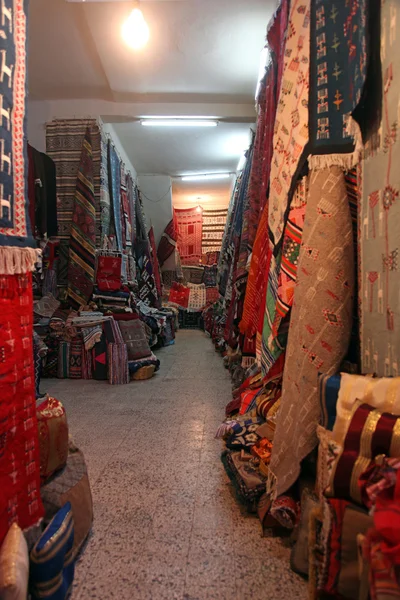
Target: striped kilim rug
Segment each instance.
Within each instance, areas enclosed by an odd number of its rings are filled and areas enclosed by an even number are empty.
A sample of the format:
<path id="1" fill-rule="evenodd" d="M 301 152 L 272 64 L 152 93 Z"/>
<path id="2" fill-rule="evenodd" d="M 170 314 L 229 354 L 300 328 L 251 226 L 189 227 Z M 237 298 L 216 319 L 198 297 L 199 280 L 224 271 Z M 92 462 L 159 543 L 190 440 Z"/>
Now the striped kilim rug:
<path id="1" fill-rule="evenodd" d="M 47 153 L 53 160 L 56 166 L 57 194 L 58 201 L 57 214 L 59 231 L 58 236 L 61 240 L 69 241 L 70 237 L 77 176 L 86 129 L 90 126 L 93 164 L 94 201 L 96 212 L 96 240 L 99 247 L 100 243 L 100 178 L 101 156 L 101 137 L 99 127 L 95 119 L 69 119 L 67 120 L 56 120 L 46 124 L 46 147 Z"/>
<path id="2" fill-rule="evenodd" d="M 222 243 L 227 217 L 227 209 L 221 209 L 219 210 L 203 210 L 202 244 L 202 253 L 205 254 L 208 252 L 217 251 L 221 250 Z"/>
<path id="3" fill-rule="evenodd" d="M 93 162 L 90 129 L 87 128 L 83 146 L 76 184 L 75 199 L 72 220 L 69 253 L 68 282 L 68 302 L 75 308 L 86 305 L 93 291 L 95 268 L 95 251 L 96 243 L 95 226 L 96 218 L 94 198 L 93 173 Z"/>

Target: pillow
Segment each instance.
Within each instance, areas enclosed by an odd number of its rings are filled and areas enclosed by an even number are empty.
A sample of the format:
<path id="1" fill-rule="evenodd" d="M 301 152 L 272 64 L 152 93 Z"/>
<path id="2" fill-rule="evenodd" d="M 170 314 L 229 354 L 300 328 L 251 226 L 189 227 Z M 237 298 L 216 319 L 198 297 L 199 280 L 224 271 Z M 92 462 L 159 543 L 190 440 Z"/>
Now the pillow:
<path id="1" fill-rule="evenodd" d="M 362 505 L 361 487 L 359 483 L 360 476 L 370 465 L 374 458 L 380 455 L 385 455 L 391 457 L 400 457 L 400 417 L 387 413 L 383 413 L 369 405 L 357 400 L 350 415 L 341 451 L 335 461 L 331 474 L 329 487 L 326 491 L 326 495 L 355 501 Z"/>
<path id="2" fill-rule="evenodd" d="M 74 527 L 71 504 L 68 502 L 53 518 L 32 550 L 30 556 L 30 579 L 29 584 L 32 600 L 64 600 L 70 591 L 74 577 L 74 559 L 73 555 Z"/>
<path id="3" fill-rule="evenodd" d="M 78 450 L 70 451 L 65 469 L 42 487 L 41 492 L 42 500 L 45 510 L 45 523 L 49 522 L 66 503 L 71 503 L 74 525 L 73 557 L 75 557 L 83 545 L 90 532 L 93 520 L 93 508 L 91 492 L 86 465 L 83 454 Z"/>
<path id="4" fill-rule="evenodd" d="M 334 375 L 332 376 L 324 374 L 319 375 L 319 398 L 321 409 L 321 423 L 327 430 L 332 430 L 334 426 L 336 417 L 336 408 L 339 394 L 341 379 L 341 375 Z"/>
<path id="5" fill-rule="evenodd" d="M 65 466 L 68 456 L 68 425 L 65 410 L 61 402 L 56 399 L 48 396 L 37 408 L 38 432 L 39 438 L 40 460 L 40 474 L 42 482 L 47 480 L 51 475 Z"/>
<path id="6" fill-rule="evenodd" d="M 378 409 L 382 412 L 400 414 L 400 377 L 394 378 L 375 378 L 367 376 L 350 375 L 342 373 L 340 387 L 336 410 L 337 414 L 335 424 L 333 428 L 334 436 L 337 441 L 341 443 L 345 437 L 351 413 L 354 405 L 357 399 L 367 403 L 371 406 Z"/>
<path id="7" fill-rule="evenodd" d="M 0 549 L 0 596 L 2 600 L 26 600 L 28 589 L 29 563 L 29 559 L 27 543 L 21 529 L 16 523 L 13 523 L 10 528 L 6 536 Z"/>
<path id="8" fill-rule="evenodd" d="M 139 320 L 135 320 L 137 321 L 119 322 L 119 324 L 124 341 L 127 347 L 129 360 L 134 360 L 146 357 L 151 355 L 151 351 L 146 337 L 145 324 Z"/>
<path id="9" fill-rule="evenodd" d="M 317 427 L 317 434 L 319 442 L 318 449 L 317 474 L 316 485 L 316 493 L 320 500 L 329 484 L 334 462 L 341 450 L 341 446 L 334 440 L 332 432 L 319 425 Z"/>

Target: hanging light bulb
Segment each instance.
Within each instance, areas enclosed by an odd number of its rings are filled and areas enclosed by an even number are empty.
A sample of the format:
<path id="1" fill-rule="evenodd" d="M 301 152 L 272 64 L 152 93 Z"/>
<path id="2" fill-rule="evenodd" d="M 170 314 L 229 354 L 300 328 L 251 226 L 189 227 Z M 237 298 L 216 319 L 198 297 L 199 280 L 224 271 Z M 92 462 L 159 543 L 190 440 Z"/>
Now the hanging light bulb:
<path id="1" fill-rule="evenodd" d="M 138 2 L 136 6 L 122 26 L 122 36 L 126 44 L 134 50 L 138 50 L 142 48 L 147 44 L 150 35 L 149 28 L 139 7 Z"/>

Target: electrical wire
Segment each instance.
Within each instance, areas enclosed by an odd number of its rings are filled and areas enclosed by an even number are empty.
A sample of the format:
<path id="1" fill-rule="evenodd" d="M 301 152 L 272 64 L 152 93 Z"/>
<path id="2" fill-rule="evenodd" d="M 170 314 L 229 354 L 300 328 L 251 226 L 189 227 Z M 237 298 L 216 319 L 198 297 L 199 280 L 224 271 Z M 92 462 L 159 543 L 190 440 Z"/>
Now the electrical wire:
<path id="1" fill-rule="evenodd" d="M 171 191 L 172 189 L 172 185 L 171 185 L 168 190 L 162 197 L 157 200 L 152 199 L 142 192 L 139 186 L 138 185 L 138 189 L 142 197 L 143 197 L 150 202 L 157 204 L 161 202 Z"/>

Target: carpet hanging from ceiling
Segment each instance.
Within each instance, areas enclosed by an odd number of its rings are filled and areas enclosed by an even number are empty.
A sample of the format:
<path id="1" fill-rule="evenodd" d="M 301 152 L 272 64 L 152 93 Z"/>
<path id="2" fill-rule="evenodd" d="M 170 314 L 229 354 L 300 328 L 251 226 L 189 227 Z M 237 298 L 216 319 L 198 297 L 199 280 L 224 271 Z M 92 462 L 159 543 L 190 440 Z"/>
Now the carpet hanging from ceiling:
<path id="1" fill-rule="evenodd" d="M 175 216 L 168 224 L 164 231 L 158 246 L 157 255 L 160 267 L 162 267 L 168 258 L 175 252 L 177 244 L 177 236 L 178 238 L 177 226 Z"/>
<path id="2" fill-rule="evenodd" d="M 68 283 L 67 296 L 71 306 L 78 309 L 88 303 L 92 294 L 95 274 L 95 250 L 96 246 L 95 225 L 96 216 L 95 211 L 93 177 L 93 167 L 92 150 L 90 129 L 87 128 L 81 155 L 76 184 L 75 201 L 72 219 L 69 252 Z"/>
<path id="3" fill-rule="evenodd" d="M 101 136 L 101 154 L 100 177 L 100 210 L 101 232 L 101 248 L 105 240 L 105 236 L 110 236 L 111 210 L 111 204 L 109 187 L 108 168 L 108 143 L 105 135 L 102 131 Z"/>
<path id="4" fill-rule="evenodd" d="M 331 375 L 337 372 L 346 353 L 350 337 L 353 305 L 354 277 L 353 243 L 352 224 L 344 176 L 341 167 L 334 167 L 310 172 L 306 213 L 297 273 L 297 284 L 295 289 L 286 355 L 280 412 L 277 421 L 270 467 L 277 495 L 283 494 L 299 477 L 301 461 L 317 446 L 316 430 L 320 417 L 320 408 L 318 394 L 318 377 L 320 373 Z"/>
<path id="5" fill-rule="evenodd" d="M 0 309 L 2 317 L 0 324 L 0 389 L 1 393 L 0 416 L 0 545 L 12 523 L 17 522 L 22 529 L 26 529 L 37 524 L 44 514 L 40 494 L 40 475 L 39 448 L 33 356 L 33 307 L 31 274 L 25 275 L 0 275 Z"/>
<path id="6" fill-rule="evenodd" d="M 101 159 L 101 138 L 99 126 L 94 119 L 73 119 L 69 120 L 54 120 L 46 125 L 46 141 L 47 153 L 53 160 L 56 166 L 57 190 L 57 212 L 59 232 L 58 237 L 67 243 L 70 239 L 74 208 L 77 177 L 81 158 L 82 148 L 87 128 L 89 127 L 90 131 L 92 150 L 93 170 L 94 202 L 96 214 L 96 244 L 100 245 L 100 226 L 101 222 L 100 213 L 100 181 Z"/>
<path id="7" fill-rule="evenodd" d="M 399 258 L 400 196 L 400 172 L 398 167 L 400 158 L 400 143 L 398 133 L 398 102 L 400 91 L 400 36 L 392 36 L 399 14 L 392 13 L 392 3 L 385 2 L 382 6 L 381 28 L 382 54 L 383 117 L 380 140 L 373 140 L 367 146 L 364 159 L 361 165 L 361 198 L 359 220 L 360 260 L 360 285 L 359 294 L 361 329 L 361 345 L 362 373 L 374 372 L 379 376 L 399 376 L 398 362 L 400 358 L 399 340 L 400 336 L 400 308 L 399 297 L 400 281 Z"/>
<path id="8" fill-rule="evenodd" d="M 111 202 L 111 220 L 110 233 L 111 235 L 115 234 L 117 250 L 121 252 L 123 248 L 122 235 L 121 206 L 121 163 L 114 146 L 110 139 L 108 142 L 108 163 L 109 183 L 109 187 Z"/>
<path id="9" fill-rule="evenodd" d="M 302 163 L 305 159 L 303 152 L 309 137 L 308 129 L 309 115 L 308 110 L 309 84 L 310 36 L 310 10 L 311 0 L 295 0 L 291 2 L 281 87 L 274 128 L 273 149 L 274 149 L 270 175 L 270 184 L 268 225 L 273 246 L 277 247 L 282 237 L 290 201 Z"/>
<path id="10" fill-rule="evenodd" d="M 204 255 L 210 252 L 221 251 L 222 239 L 224 234 L 228 210 L 226 209 L 221 209 L 219 210 L 203 210 L 202 213 L 203 218 L 202 225 L 202 254 Z"/>
<path id="11" fill-rule="evenodd" d="M 368 0 L 332 3 L 331 0 L 311 0 L 310 103 L 310 141 L 312 154 L 325 155 L 320 158 L 321 166 L 336 164 L 348 169 L 353 166 L 354 159 L 352 155 L 354 144 L 348 128 L 349 117 L 360 101 L 365 83 L 367 71 L 367 49 Z"/>
<path id="12" fill-rule="evenodd" d="M 202 255 L 202 212 L 197 210 L 197 208 L 191 208 L 189 209 L 175 209 L 175 213 L 178 235 L 178 247 L 182 263 L 183 264 L 197 264 L 200 262 Z"/>

